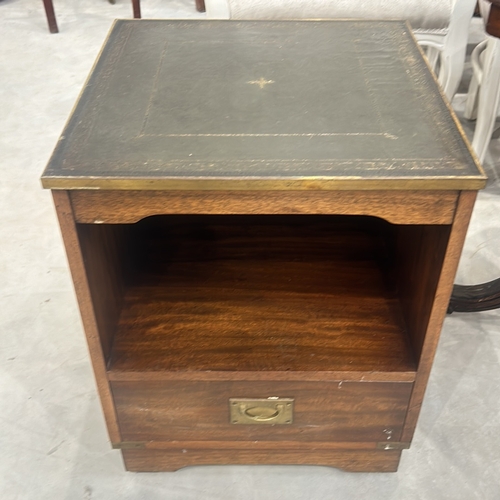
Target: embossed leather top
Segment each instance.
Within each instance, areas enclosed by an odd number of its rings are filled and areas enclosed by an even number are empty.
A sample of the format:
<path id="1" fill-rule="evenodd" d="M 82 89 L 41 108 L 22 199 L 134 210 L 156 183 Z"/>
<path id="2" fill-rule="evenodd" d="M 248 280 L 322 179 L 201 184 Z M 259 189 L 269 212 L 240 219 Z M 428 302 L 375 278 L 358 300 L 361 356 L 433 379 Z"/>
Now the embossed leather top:
<path id="1" fill-rule="evenodd" d="M 476 163 L 407 26 L 404 22 L 342 21 L 243 21 L 117 21 L 88 81 L 43 176 L 43 187 L 55 189 L 448 189 L 478 189 L 485 185 L 485 176 Z"/>

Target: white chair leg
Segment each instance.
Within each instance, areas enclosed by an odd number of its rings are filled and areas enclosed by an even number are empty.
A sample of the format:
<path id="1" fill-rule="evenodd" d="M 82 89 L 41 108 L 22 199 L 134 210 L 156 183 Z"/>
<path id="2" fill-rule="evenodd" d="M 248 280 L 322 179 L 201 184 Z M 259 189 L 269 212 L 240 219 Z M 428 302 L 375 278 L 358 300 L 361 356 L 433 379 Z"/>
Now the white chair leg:
<path id="1" fill-rule="evenodd" d="M 471 120 L 475 120 L 477 116 L 477 108 L 479 91 L 482 77 L 482 69 L 484 62 L 485 51 L 488 40 L 484 40 L 475 47 L 471 55 L 471 64 L 472 62 L 473 75 L 468 89 L 466 105 L 464 115 L 465 118 Z"/>
<path id="2" fill-rule="evenodd" d="M 230 19 L 230 9 L 228 0 L 206 0 L 205 3 L 206 11 L 206 15 L 208 19 Z"/>
<path id="3" fill-rule="evenodd" d="M 476 0 L 455 0 L 450 22 L 449 29 L 441 56 L 441 67 L 440 74 L 438 79 L 447 98 L 451 101 L 458 88 L 462 76 L 465 60 L 469 28 L 476 4 Z"/>
<path id="4" fill-rule="evenodd" d="M 477 120 L 472 145 L 480 161 L 483 161 L 492 134 L 497 113 L 500 95 L 500 38 L 489 37 L 484 59 L 483 74 L 482 76 L 477 109 Z"/>
<path id="5" fill-rule="evenodd" d="M 438 81 L 443 89 L 443 91 L 448 100 L 451 101 L 457 90 L 461 80 L 463 72 L 465 54 L 461 52 L 457 53 L 455 52 L 446 56 L 443 53 L 441 60 L 443 64 L 439 73 Z"/>
<path id="6" fill-rule="evenodd" d="M 477 109 L 479 90 L 479 83 L 477 77 L 473 75 L 468 88 L 467 97 L 464 113 L 464 117 L 469 120 L 475 120 L 477 117 Z"/>
<path id="7" fill-rule="evenodd" d="M 469 27 L 476 4 L 476 0 L 455 0 L 448 31 L 446 36 L 434 34 L 414 33 L 420 45 L 427 47 L 429 61 L 434 71 L 437 60 L 430 62 L 437 56 L 432 52 L 441 51 L 440 64 L 438 80 L 446 97 L 451 101 L 458 88 L 462 75 L 464 66 L 468 37 Z"/>
<path id="8" fill-rule="evenodd" d="M 425 53 L 430 67 L 436 73 L 437 63 L 439 59 L 440 51 L 434 47 L 428 46 Z"/>

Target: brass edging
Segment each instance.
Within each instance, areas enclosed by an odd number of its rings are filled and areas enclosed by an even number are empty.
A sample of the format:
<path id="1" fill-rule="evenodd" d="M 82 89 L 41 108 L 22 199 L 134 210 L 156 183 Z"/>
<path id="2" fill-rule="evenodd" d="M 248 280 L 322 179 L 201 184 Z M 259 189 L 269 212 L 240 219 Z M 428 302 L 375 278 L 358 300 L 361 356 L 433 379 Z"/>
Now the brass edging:
<path id="1" fill-rule="evenodd" d="M 242 179 L 230 178 L 218 179 L 178 178 L 115 178 L 111 179 L 84 177 L 42 177 L 42 186 L 47 189 L 64 190 L 173 190 L 183 191 L 190 190 L 209 191 L 243 191 L 272 190 L 278 191 L 299 190 L 311 191 L 330 190 L 473 190 L 481 189 L 485 187 L 487 179 L 478 176 L 462 177 L 447 177 L 399 179 L 389 179 L 385 178 L 371 179 L 357 177 L 331 178 L 269 179 Z"/>

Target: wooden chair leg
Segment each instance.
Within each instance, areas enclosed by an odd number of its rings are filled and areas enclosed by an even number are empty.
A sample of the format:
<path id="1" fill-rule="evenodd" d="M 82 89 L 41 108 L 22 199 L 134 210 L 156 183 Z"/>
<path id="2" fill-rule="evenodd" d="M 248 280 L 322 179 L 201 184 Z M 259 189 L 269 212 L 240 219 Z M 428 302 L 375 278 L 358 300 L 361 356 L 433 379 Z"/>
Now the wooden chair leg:
<path id="1" fill-rule="evenodd" d="M 205 4 L 205 0 L 196 0 L 196 9 L 200 12 L 204 12 L 206 11 Z"/>
<path id="2" fill-rule="evenodd" d="M 133 18 L 138 19 L 142 18 L 141 17 L 140 2 L 140 0 L 132 0 L 133 12 Z"/>
<path id="3" fill-rule="evenodd" d="M 48 24 L 50 33 L 54 34 L 59 32 L 57 24 L 52 0 L 43 0 L 43 2 L 46 14 Z"/>

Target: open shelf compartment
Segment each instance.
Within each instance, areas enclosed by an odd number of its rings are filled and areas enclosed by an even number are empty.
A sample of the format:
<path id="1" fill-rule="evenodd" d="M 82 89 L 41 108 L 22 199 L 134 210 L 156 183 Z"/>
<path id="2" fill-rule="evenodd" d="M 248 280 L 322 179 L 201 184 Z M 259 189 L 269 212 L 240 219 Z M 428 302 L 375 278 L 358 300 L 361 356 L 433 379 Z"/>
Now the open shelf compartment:
<path id="1" fill-rule="evenodd" d="M 110 376 L 141 372 L 196 372 L 200 374 L 218 372 L 337 372 L 368 374 L 381 373 L 381 380 L 412 380 L 417 367 L 418 346 L 407 330 L 403 300 L 399 285 L 403 281 L 398 269 L 401 229 L 378 218 L 355 216 L 158 216 L 145 219 L 136 224 L 114 225 L 78 225 L 84 252 L 93 252 L 92 261 L 114 264 L 113 304 L 115 312 L 108 315 L 108 334 L 103 340 Z M 101 244 L 102 259 L 96 259 L 96 245 Z M 403 226 L 409 233 L 403 237 L 412 239 L 412 226 Z"/>

